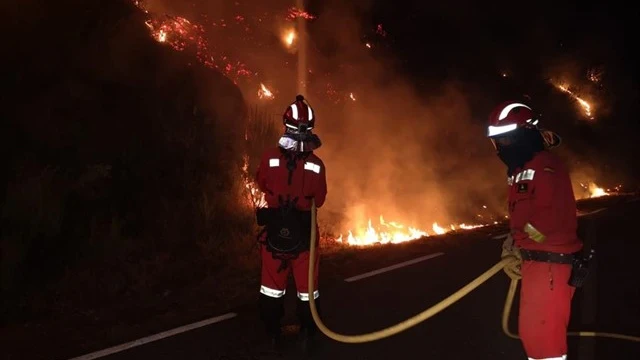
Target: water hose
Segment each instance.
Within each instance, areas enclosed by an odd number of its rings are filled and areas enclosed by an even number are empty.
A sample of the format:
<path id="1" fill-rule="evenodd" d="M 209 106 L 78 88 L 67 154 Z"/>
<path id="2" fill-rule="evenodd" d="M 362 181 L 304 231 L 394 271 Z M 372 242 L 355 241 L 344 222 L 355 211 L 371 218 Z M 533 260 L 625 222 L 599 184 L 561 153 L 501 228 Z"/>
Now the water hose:
<path id="1" fill-rule="evenodd" d="M 311 313 L 314 320 L 320 331 L 333 340 L 345 343 L 361 343 L 377 341 L 400 333 L 430 318 L 458 301 L 502 270 L 512 279 L 506 298 L 502 316 L 502 330 L 510 338 L 519 339 L 518 335 L 509 331 L 508 324 L 514 297 L 520 277 L 518 269 L 520 261 L 516 256 L 507 255 L 489 269 L 460 289 L 438 303 L 419 313 L 407 319 L 389 327 L 369 333 L 354 335 L 341 334 L 333 331 L 326 326 L 320 318 L 317 310 L 314 296 L 309 297 Z M 316 218 L 316 211 L 315 200 L 312 198 L 311 215 L 311 231 L 308 282 L 309 294 L 314 294 L 314 267 L 317 249 Z M 640 342 L 640 337 L 611 333 L 579 331 L 567 333 L 571 336 L 596 337 L 604 337 L 630 341 Z"/>

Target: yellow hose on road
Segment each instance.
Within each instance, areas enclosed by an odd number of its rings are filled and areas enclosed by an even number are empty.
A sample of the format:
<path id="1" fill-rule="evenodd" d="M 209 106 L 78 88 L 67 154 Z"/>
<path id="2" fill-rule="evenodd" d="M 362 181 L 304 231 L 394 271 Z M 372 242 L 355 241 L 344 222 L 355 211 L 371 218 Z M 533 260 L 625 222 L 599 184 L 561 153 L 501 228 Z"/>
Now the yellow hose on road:
<path id="1" fill-rule="evenodd" d="M 334 340 L 345 343 L 361 343 L 375 341 L 398 334 L 432 317 L 464 297 L 503 269 L 511 279 L 511 283 L 504 306 L 502 318 L 502 328 L 506 335 L 513 338 L 519 338 L 516 334 L 511 333 L 508 328 L 508 322 L 517 286 L 520 276 L 514 269 L 521 261 L 514 256 L 506 256 L 496 264 L 472 281 L 451 295 L 436 304 L 416 315 L 392 326 L 366 334 L 348 335 L 337 333 L 326 327 L 320 318 L 317 310 L 314 296 L 309 297 L 312 316 L 319 329 L 328 337 Z M 315 202 L 312 198 L 311 217 L 311 237 L 308 279 L 309 294 L 314 294 L 314 267 L 317 247 L 316 220 L 316 210 Z M 631 341 L 640 342 L 640 337 L 608 333 L 588 332 L 569 333 L 569 335 L 580 336 L 593 336 L 614 338 Z"/>
<path id="2" fill-rule="evenodd" d="M 504 333 L 509 337 L 515 339 L 519 339 L 518 335 L 510 331 L 508 325 L 511 311 L 518 283 L 518 279 L 512 277 L 509 289 L 508 290 L 502 316 L 502 328 Z M 568 332 L 567 336 L 594 337 L 603 337 L 636 342 L 640 342 L 640 337 L 628 335 L 603 332 L 597 332 L 580 331 L 576 332 Z"/>

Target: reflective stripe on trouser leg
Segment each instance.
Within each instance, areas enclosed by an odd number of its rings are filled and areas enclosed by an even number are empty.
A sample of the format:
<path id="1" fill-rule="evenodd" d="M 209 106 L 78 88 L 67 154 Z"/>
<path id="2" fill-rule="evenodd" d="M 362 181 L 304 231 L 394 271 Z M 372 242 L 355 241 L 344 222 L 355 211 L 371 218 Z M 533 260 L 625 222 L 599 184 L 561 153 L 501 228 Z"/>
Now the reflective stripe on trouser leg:
<path id="1" fill-rule="evenodd" d="M 533 358 L 529 357 L 528 360 L 567 360 L 567 356 L 566 354 L 558 357 L 540 358 Z"/>
<path id="2" fill-rule="evenodd" d="M 269 297 L 276 298 L 280 298 L 284 296 L 286 291 L 287 290 L 279 290 L 270 288 L 263 285 L 260 289 L 260 293 Z"/>
<path id="3" fill-rule="evenodd" d="M 310 300 L 309 293 L 304 293 L 298 292 L 297 294 L 298 298 L 302 301 L 308 301 Z M 314 300 L 318 298 L 319 296 L 319 291 L 317 290 L 315 290 L 313 294 L 314 298 Z"/>

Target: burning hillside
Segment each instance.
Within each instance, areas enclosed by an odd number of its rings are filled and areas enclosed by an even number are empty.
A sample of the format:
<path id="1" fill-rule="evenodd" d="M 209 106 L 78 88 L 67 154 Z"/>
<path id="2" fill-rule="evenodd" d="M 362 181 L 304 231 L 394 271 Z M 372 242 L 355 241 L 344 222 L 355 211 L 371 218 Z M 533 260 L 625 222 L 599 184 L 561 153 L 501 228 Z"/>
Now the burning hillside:
<path id="1" fill-rule="evenodd" d="M 553 83 L 554 86 L 561 91 L 567 94 L 577 102 L 580 107 L 581 107 L 585 117 L 592 120 L 594 119 L 593 110 L 592 104 L 576 94 L 573 89 L 571 91 L 571 86 L 566 83 Z"/>
<path id="2" fill-rule="evenodd" d="M 254 4 L 236 3 L 228 9 L 229 17 L 215 17 L 205 12 L 199 13 L 192 18 L 157 11 L 153 8 L 158 2 L 134 0 L 134 4 L 146 13 L 148 19 L 146 23 L 152 35 L 158 42 L 165 43 L 177 51 L 189 51 L 203 65 L 220 71 L 236 83 L 245 93 L 249 101 L 274 99 L 274 94 L 280 91 L 278 86 L 267 88 L 265 83 L 278 84 L 277 78 L 289 79 L 280 85 L 285 89 L 291 86 L 291 79 L 296 76 L 294 71 L 300 35 L 297 26 L 297 20 L 310 21 L 316 20 L 316 16 L 293 6 L 279 8 L 270 12 L 256 10 Z M 316 86 L 316 96 L 329 97 L 335 104 L 351 97 L 350 94 L 334 90 L 338 87 L 327 79 L 320 87 Z M 270 53 L 266 62 L 261 54 Z M 309 73 L 317 74 L 313 69 L 308 69 Z M 274 78 L 269 78 L 270 73 L 277 74 Z M 274 56 L 278 56 L 280 60 L 274 60 Z M 327 74 L 319 73 L 319 78 Z"/>
<path id="3" fill-rule="evenodd" d="M 321 119 L 318 131 L 325 145 L 318 151 L 328 165 L 329 195 L 328 210 L 345 215 L 338 227 L 337 241 L 353 245 L 402 242 L 426 236 L 489 225 L 504 219 L 503 190 L 498 179 L 503 170 L 485 139 L 477 135 L 485 133 L 467 107 L 467 95 L 455 86 L 445 85 L 438 96 L 420 97 L 402 80 L 389 81 L 389 71 L 384 60 L 374 57 L 375 50 L 392 38 L 383 24 L 378 24 L 362 35 L 350 15 L 338 5 L 317 15 L 283 1 L 278 4 L 246 2 L 204 4 L 196 1 L 188 11 L 171 10 L 176 3 L 158 1 L 147 4 L 137 0 L 135 4 L 148 14 L 147 25 L 153 38 L 179 51 L 190 51 L 202 65 L 220 70 L 240 87 L 249 103 L 270 104 L 278 114 L 300 86 Z M 252 206 L 259 206 L 262 198 L 252 182 L 251 159 L 245 158 L 244 180 Z M 553 83 L 557 88 L 575 99 L 586 117 L 593 118 L 594 107 L 564 83 Z M 320 33 L 308 45 L 304 42 L 311 38 L 306 23 Z M 321 47 L 331 47 L 331 56 L 322 52 Z M 302 73 L 298 62 L 303 56 L 305 61 Z"/>

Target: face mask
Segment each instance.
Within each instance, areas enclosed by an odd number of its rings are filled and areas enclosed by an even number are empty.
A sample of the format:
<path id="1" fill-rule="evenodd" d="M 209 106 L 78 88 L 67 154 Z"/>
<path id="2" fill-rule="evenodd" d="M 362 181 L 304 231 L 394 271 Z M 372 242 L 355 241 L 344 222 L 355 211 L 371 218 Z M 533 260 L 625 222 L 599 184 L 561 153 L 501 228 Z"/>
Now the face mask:
<path id="1" fill-rule="evenodd" d="M 318 136 L 314 134 L 309 131 L 305 132 L 291 131 L 288 128 L 279 141 L 279 146 L 287 150 L 294 151 L 304 152 L 313 151 L 321 146 L 322 144 Z"/>
<path id="2" fill-rule="evenodd" d="M 543 139 L 539 131 L 535 129 L 520 129 L 509 135 L 508 141 L 502 141 L 498 138 L 495 142 L 498 156 L 508 168 L 508 175 L 512 175 L 518 168 L 522 168 L 524 164 L 531 160 L 536 153 L 544 150 L 544 144 Z"/>

